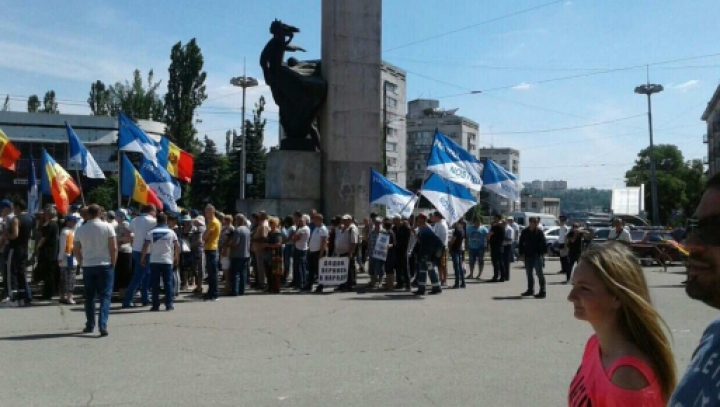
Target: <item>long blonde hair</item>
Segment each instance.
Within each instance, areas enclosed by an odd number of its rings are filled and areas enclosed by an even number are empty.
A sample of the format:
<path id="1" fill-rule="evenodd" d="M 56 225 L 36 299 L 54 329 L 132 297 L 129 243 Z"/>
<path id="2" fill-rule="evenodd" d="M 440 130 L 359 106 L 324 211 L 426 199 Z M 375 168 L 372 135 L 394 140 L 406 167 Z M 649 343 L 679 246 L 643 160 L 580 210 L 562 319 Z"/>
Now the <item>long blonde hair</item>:
<path id="1" fill-rule="evenodd" d="M 669 331 L 667 325 L 653 306 L 650 298 L 648 286 L 642 268 L 629 248 L 622 244 L 615 242 L 610 242 L 604 244 L 594 245 L 583 254 L 580 261 L 592 266 L 598 276 L 603 282 L 609 292 L 620 300 L 619 323 L 623 336 L 637 347 L 643 351 L 652 364 L 662 391 L 663 398 L 666 403 L 677 384 L 676 367 L 675 362 L 668 339 L 664 331 L 663 326 Z"/>

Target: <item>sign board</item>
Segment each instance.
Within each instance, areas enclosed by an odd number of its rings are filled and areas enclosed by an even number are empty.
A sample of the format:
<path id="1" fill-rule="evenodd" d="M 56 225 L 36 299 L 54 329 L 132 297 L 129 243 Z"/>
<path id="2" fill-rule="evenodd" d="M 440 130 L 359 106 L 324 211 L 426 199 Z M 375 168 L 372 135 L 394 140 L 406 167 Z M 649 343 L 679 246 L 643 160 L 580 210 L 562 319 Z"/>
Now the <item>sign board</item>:
<path id="1" fill-rule="evenodd" d="M 28 179 L 26 178 L 17 178 L 12 182 L 16 185 L 27 185 L 28 183 Z"/>
<path id="2" fill-rule="evenodd" d="M 386 233 L 379 233 L 375 246 L 372 253 L 372 258 L 377 259 L 382 261 L 386 261 L 388 253 L 388 248 L 390 237 L 390 235 Z"/>
<path id="3" fill-rule="evenodd" d="M 325 286 L 337 286 L 346 282 L 348 275 L 349 259 L 346 257 L 325 257 L 320 260 L 319 269 L 318 284 Z"/>
<path id="4" fill-rule="evenodd" d="M 644 212 L 644 185 L 637 187 L 631 187 L 612 189 L 612 195 L 611 208 L 614 214 L 632 215 L 636 216 L 640 215 L 643 210 Z"/>

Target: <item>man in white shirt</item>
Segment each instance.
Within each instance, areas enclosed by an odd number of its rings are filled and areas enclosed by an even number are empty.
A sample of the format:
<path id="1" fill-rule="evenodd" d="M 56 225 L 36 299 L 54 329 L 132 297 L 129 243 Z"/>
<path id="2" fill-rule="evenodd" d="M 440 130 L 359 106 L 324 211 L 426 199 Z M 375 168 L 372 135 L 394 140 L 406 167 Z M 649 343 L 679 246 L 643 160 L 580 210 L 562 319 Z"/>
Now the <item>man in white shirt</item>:
<path id="1" fill-rule="evenodd" d="M 520 229 L 518 224 L 514 221 L 514 217 L 510 216 L 508 219 L 508 224 L 513 230 L 513 241 L 511 245 L 513 257 L 513 260 L 517 258 L 518 245 L 520 234 Z"/>
<path id="2" fill-rule="evenodd" d="M 349 261 L 347 281 L 336 288 L 336 291 L 351 291 L 356 283 L 356 278 L 355 274 L 356 270 L 355 254 L 360 242 L 359 230 L 354 223 L 351 215 L 346 214 L 341 217 L 341 227 L 336 228 L 335 251 L 335 257 L 347 257 Z"/>
<path id="3" fill-rule="evenodd" d="M 114 228 L 99 219 L 100 209 L 99 205 L 93 204 L 88 207 L 88 220 L 77 231 L 74 235 L 73 251 L 76 259 L 83 267 L 83 279 L 85 290 L 85 302 L 86 326 L 83 333 L 92 333 L 95 327 L 95 298 L 97 293 L 100 303 L 100 308 L 98 325 L 101 336 L 108 336 L 107 326 L 114 276 L 114 268 L 116 263 L 118 251 Z"/>
<path id="4" fill-rule="evenodd" d="M 156 209 L 154 205 L 150 204 L 142 206 L 140 216 L 136 217 L 130 224 L 130 230 L 133 235 L 132 249 L 133 271 L 133 276 L 126 290 L 123 300 L 122 308 L 134 308 L 133 299 L 136 291 L 140 286 L 142 306 L 150 305 L 149 292 L 149 269 L 147 259 L 145 259 L 145 266 L 142 265 L 142 261 L 141 255 L 147 233 L 155 227 L 157 223 L 155 219 Z"/>
<path id="5" fill-rule="evenodd" d="M 328 242 L 329 232 L 327 228 L 323 223 L 323 214 L 316 213 L 313 217 L 314 228 L 311 234 L 309 242 L 308 265 L 309 276 L 305 288 L 306 291 L 311 291 L 313 284 L 319 275 L 319 262 L 326 254 Z M 322 285 L 318 285 L 316 292 L 321 293 L 323 289 Z"/>
<path id="6" fill-rule="evenodd" d="M 514 261 L 513 244 L 516 238 L 515 231 L 509 222 L 514 222 L 514 218 L 509 216 L 504 224 L 505 233 L 503 241 L 503 281 L 509 281 L 510 277 L 510 264 Z"/>
<path id="7" fill-rule="evenodd" d="M 299 291 L 306 287 L 307 271 L 307 260 L 308 244 L 310 237 L 310 229 L 306 223 L 306 214 L 297 219 L 297 229 L 292 237 L 294 243 L 293 258 L 293 284 Z"/>
<path id="8" fill-rule="evenodd" d="M 632 240 L 630 234 L 624 227 L 624 223 L 622 219 L 616 218 L 613 222 L 614 227 L 610 232 L 608 237 L 608 241 L 619 241 L 625 243 L 632 243 Z"/>
<path id="9" fill-rule="evenodd" d="M 167 226 L 167 214 L 161 213 L 157 217 L 157 226 L 146 234 L 145 241 L 141 255 L 141 265 L 145 268 L 148 264 L 148 253 L 149 255 L 149 266 L 151 274 L 152 298 L 152 306 L 151 311 L 159 311 L 160 300 L 159 302 L 160 280 L 162 277 L 165 293 L 165 303 L 166 311 L 170 311 L 174 309 L 173 302 L 174 292 L 173 287 L 174 283 L 173 270 L 173 265 L 177 265 L 179 261 L 180 248 L 176 233 Z"/>
<path id="10" fill-rule="evenodd" d="M 438 268 L 442 286 L 446 284 L 447 274 L 447 251 L 449 240 L 448 226 L 441 213 L 436 211 L 432 215 L 432 220 L 434 223 L 433 230 L 443 244 L 444 246 L 443 252 L 439 260 Z"/>

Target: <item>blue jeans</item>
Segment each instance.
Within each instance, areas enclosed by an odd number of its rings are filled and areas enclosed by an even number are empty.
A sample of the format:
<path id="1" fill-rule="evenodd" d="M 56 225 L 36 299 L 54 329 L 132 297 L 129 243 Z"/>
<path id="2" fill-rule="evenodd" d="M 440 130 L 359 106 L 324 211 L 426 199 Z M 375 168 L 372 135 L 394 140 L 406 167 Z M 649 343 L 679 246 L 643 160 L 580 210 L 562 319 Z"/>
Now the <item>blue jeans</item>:
<path id="1" fill-rule="evenodd" d="M 296 287 L 300 288 L 304 288 L 307 284 L 306 280 L 307 268 L 307 250 L 299 250 L 296 248 L 294 248 L 293 255 L 293 283 Z"/>
<path id="2" fill-rule="evenodd" d="M 150 302 L 149 295 L 149 267 L 148 263 L 150 257 L 148 253 L 145 259 L 146 263 L 145 267 L 141 266 L 141 252 L 133 251 L 132 256 L 134 272 L 131 280 L 127 287 L 123 301 L 123 306 L 130 306 L 133 300 L 134 295 L 139 286 L 141 290 L 141 300 L 144 305 Z"/>
<path id="3" fill-rule="evenodd" d="M 205 253 L 206 268 L 206 272 L 208 277 L 208 288 L 207 297 L 211 299 L 218 299 L 218 271 L 217 250 L 207 250 L 203 253 Z"/>
<path id="4" fill-rule="evenodd" d="M 382 279 L 384 275 L 385 267 L 386 262 L 376 258 L 370 257 L 368 265 L 368 273 L 371 277 L 375 277 L 378 281 Z"/>
<path id="5" fill-rule="evenodd" d="M 462 265 L 462 252 L 458 251 L 458 252 L 450 252 L 451 258 L 452 263 L 453 261 L 453 267 L 455 275 L 455 286 L 465 285 L 465 280 L 464 271 Z"/>
<path id="6" fill-rule="evenodd" d="M 114 277 L 114 269 L 109 265 L 103 266 L 83 266 L 83 275 L 85 298 L 86 328 L 91 329 L 95 329 L 95 300 L 97 295 L 100 302 L 100 309 L 98 325 L 103 330 L 107 328 Z"/>
<path id="7" fill-rule="evenodd" d="M 525 256 L 525 264 L 526 274 L 528 282 L 528 291 L 534 291 L 534 279 L 533 272 L 534 270 L 536 275 L 537 275 L 540 287 L 540 291 L 544 292 L 546 286 L 542 263 L 542 256 L 538 255 L 531 256 Z"/>
<path id="8" fill-rule="evenodd" d="M 424 293 L 426 289 L 426 284 L 427 276 L 429 273 L 433 292 L 441 292 L 442 290 L 440 283 L 439 277 L 435 262 L 422 259 L 418 259 L 418 275 L 417 280 L 419 293 Z"/>
<path id="9" fill-rule="evenodd" d="M 173 306 L 174 289 L 173 288 L 175 283 L 174 281 L 173 264 L 150 263 L 151 278 L 150 276 L 152 291 L 152 305 L 153 309 L 159 308 L 160 302 L 159 298 L 160 292 L 160 281 L 162 277 L 165 296 L 165 305 L 167 309 L 172 308 Z"/>
<path id="10" fill-rule="evenodd" d="M 477 263 L 479 268 L 479 272 L 478 276 L 483 273 L 484 265 L 484 261 L 485 247 L 481 247 L 476 249 L 469 249 L 469 265 L 470 271 L 471 276 L 474 272 L 474 268 L 477 261 Z"/>
<path id="11" fill-rule="evenodd" d="M 244 295 L 247 281 L 249 258 L 237 258 L 233 257 L 231 260 L 231 264 L 230 273 L 232 285 L 231 295 L 236 296 L 240 296 Z"/>

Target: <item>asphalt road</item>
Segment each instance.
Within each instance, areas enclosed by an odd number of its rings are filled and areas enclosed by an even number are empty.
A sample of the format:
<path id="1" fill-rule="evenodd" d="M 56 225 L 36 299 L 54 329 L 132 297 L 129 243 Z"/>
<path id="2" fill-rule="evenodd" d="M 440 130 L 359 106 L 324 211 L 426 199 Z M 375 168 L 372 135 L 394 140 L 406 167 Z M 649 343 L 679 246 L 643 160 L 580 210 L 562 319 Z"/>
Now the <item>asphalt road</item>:
<path id="1" fill-rule="evenodd" d="M 566 393 L 591 330 L 587 324 L 574 320 L 572 306 L 565 300 L 570 288 L 562 283 L 558 262 L 548 262 L 548 299 L 519 299 L 526 284 L 523 270 L 513 268 L 511 282 L 500 284 L 470 282 L 466 290 L 446 290 L 440 295 L 419 298 L 403 292 L 392 293 L 298 294 L 269 295 L 254 293 L 241 298 L 222 298 L 218 303 L 205 303 L 183 296 L 173 312 L 152 313 L 142 310 L 121 310 L 114 302 L 108 328 L 111 336 L 104 338 L 80 333 L 85 324 L 83 307 L 53 305 L 0 309 L 0 406 L 381 406 L 557 406 L 566 404 Z M 645 269 L 656 304 L 672 330 L 679 369 L 682 373 L 705 326 L 718 314 L 714 310 L 688 299 L 679 283 L 685 278 L 677 266 L 666 273 Z"/>

